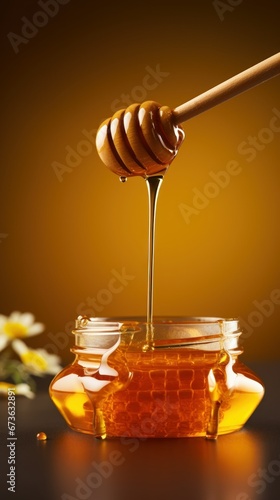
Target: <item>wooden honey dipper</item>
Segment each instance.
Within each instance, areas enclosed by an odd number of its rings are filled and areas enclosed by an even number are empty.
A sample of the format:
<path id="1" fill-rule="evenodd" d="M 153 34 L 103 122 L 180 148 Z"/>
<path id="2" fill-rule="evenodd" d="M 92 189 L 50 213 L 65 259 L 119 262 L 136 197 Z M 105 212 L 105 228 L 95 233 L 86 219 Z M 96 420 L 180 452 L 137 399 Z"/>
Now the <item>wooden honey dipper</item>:
<path id="1" fill-rule="evenodd" d="M 141 104 L 132 104 L 126 109 L 119 110 L 110 118 L 104 121 L 99 127 L 96 138 L 96 145 L 98 153 L 105 165 L 120 177 L 140 176 L 145 177 L 164 173 L 176 155 L 184 137 L 184 131 L 179 124 L 243 92 L 279 74 L 280 70 L 280 52 L 274 55 L 231 78 L 172 110 L 166 106 L 161 106 L 153 101 L 147 101 Z"/>

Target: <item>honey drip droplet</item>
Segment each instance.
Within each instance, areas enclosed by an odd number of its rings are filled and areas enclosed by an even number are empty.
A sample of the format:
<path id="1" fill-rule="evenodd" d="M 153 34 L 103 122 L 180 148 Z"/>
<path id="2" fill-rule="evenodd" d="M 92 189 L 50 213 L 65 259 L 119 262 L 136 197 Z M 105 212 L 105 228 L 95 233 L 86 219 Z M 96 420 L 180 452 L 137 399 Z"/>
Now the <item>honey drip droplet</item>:
<path id="1" fill-rule="evenodd" d="M 45 432 L 39 432 L 36 437 L 38 441 L 45 441 L 47 440 L 47 436 Z"/>

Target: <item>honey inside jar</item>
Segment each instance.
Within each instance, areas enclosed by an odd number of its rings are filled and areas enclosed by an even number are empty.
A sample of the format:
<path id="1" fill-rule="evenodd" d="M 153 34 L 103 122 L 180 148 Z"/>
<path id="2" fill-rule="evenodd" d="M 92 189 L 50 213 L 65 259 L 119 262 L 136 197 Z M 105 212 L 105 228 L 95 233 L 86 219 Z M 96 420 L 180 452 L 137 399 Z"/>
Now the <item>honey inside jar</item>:
<path id="1" fill-rule="evenodd" d="M 73 350 L 76 354 L 75 362 L 54 380 L 51 387 L 51 397 L 70 426 L 75 429 L 101 438 L 123 436 L 144 438 L 151 437 L 177 437 L 204 436 L 214 439 L 219 435 L 231 432 L 241 429 L 262 398 L 264 391 L 261 381 L 237 359 L 241 351 L 238 347 L 238 338 L 241 333 L 236 320 L 212 320 L 202 318 L 198 320 L 165 321 L 154 326 L 153 346 L 147 351 L 147 332 L 145 323 L 140 323 L 136 330 L 127 328 L 124 333 L 120 327 L 119 337 L 108 357 L 101 353 L 101 341 L 94 336 L 94 320 L 91 324 L 92 334 L 89 344 L 81 349 L 76 346 Z M 229 331 L 221 334 L 221 327 L 226 323 Z M 81 333 L 75 333 L 77 343 L 81 344 Z M 96 381 L 89 385 L 89 377 Z M 91 343 L 96 341 L 96 347 Z"/>

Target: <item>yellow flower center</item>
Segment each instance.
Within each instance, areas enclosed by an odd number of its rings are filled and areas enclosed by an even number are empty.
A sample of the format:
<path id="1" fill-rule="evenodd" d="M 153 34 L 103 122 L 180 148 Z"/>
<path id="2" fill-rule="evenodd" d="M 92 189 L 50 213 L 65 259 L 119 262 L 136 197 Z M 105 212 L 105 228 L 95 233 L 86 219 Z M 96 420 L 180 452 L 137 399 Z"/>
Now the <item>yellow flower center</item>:
<path id="1" fill-rule="evenodd" d="M 3 382 L 0 382 L 0 393 L 7 393 L 8 390 L 11 386 L 11 384 Z"/>
<path id="2" fill-rule="evenodd" d="M 12 339 L 27 336 L 28 331 L 27 327 L 20 323 L 16 322 L 12 322 L 8 321 L 4 326 L 4 331 L 8 337 Z"/>
<path id="3" fill-rule="evenodd" d="M 21 358 L 24 364 L 31 368 L 35 369 L 37 371 L 43 372 L 47 370 L 48 365 L 45 359 L 41 355 L 36 352 L 31 350 L 26 352 L 21 355 Z"/>

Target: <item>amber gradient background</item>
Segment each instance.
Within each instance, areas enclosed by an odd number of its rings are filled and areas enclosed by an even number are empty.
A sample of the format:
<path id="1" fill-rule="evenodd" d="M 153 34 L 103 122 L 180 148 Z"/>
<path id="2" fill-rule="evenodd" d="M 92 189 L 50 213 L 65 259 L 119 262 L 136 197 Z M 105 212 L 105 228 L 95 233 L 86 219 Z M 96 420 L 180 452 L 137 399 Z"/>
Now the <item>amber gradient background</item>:
<path id="1" fill-rule="evenodd" d="M 145 314 L 146 306 L 147 230 L 147 197 L 145 182 L 137 177 L 124 184 L 101 163 L 95 149 L 59 181 L 52 167 L 54 160 L 65 164 L 66 147 L 75 148 L 83 138 L 82 129 L 94 130 L 104 118 L 111 115 L 112 102 L 142 84 L 148 66 L 155 68 L 157 64 L 170 75 L 144 97 L 174 107 L 254 64 L 279 51 L 279 2 L 275 0 L 245 0 L 225 13 L 221 22 L 211 0 L 164 2 L 100 2 L 71 0 L 26 44 L 19 45 L 19 54 L 15 53 L 7 37 L 8 32 L 21 33 L 23 15 L 30 19 L 40 8 L 36 1 L 1 1 L 2 89 L 1 107 L 2 127 L 0 203 L 0 233 L 5 234 L 0 243 L 1 273 L 1 313 L 8 314 L 14 310 L 33 312 L 46 326 L 45 334 L 33 340 L 33 346 L 51 344 L 49 333 L 57 334 L 63 331 L 81 308 L 89 309 L 87 299 L 97 297 L 99 291 L 107 288 L 114 269 L 120 272 L 123 268 L 135 278 L 102 309 L 102 316 Z M 280 110 L 280 76 L 185 123 L 186 139 L 177 158 L 166 176 L 159 199 L 156 255 L 155 314 L 182 315 L 240 316 L 246 321 L 255 307 L 253 302 L 267 300 L 273 290 L 280 288 L 279 184 L 280 134 L 275 133 L 274 139 L 249 163 L 237 150 L 239 144 L 269 125 L 273 108 Z M 193 188 L 202 190 L 210 180 L 209 171 L 224 170 L 229 160 L 238 160 L 243 172 L 230 180 L 230 184 L 187 224 L 179 210 L 179 204 L 192 205 Z M 279 359 L 280 305 L 276 305 L 273 314 L 263 319 L 246 342 L 244 359 L 253 360 Z M 69 358 L 68 345 L 59 352 L 65 363 Z"/>

